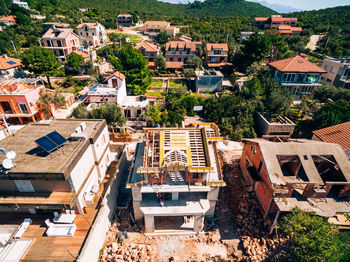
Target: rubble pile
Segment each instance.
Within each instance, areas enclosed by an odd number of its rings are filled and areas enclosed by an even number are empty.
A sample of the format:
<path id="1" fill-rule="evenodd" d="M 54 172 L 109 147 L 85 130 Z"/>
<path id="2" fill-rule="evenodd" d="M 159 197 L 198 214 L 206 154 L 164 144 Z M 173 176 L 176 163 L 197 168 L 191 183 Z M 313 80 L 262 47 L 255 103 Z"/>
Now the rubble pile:
<path id="1" fill-rule="evenodd" d="M 109 245 L 104 247 L 101 258 L 101 262 L 108 262 L 112 261 L 117 262 L 130 261 L 152 261 L 151 256 L 152 248 L 150 245 L 140 244 L 132 244 L 134 243 L 128 244 L 121 243 L 115 242 L 113 242 Z"/>
<path id="2" fill-rule="evenodd" d="M 271 238 L 268 234 L 267 230 L 271 224 L 271 220 L 267 219 L 264 223 L 260 210 L 259 204 L 254 193 L 255 192 L 246 192 L 242 179 L 242 175 L 239 166 L 239 162 L 224 166 L 224 171 L 227 186 L 224 190 L 220 204 L 217 208 L 223 208 L 222 203 L 227 206 L 225 208 L 231 211 L 231 218 L 236 227 L 236 233 L 240 238 L 240 242 L 236 251 L 233 255 L 237 260 L 257 261 L 261 261 L 265 259 L 287 240 L 280 238 Z"/>

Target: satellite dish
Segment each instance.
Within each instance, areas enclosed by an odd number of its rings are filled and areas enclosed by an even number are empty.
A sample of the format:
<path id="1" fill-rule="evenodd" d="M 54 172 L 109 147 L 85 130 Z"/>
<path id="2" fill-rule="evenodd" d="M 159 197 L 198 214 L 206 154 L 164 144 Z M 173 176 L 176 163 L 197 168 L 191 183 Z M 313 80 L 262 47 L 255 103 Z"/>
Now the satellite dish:
<path id="1" fill-rule="evenodd" d="M 10 159 L 11 160 L 15 159 L 16 157 L 16 153 L 14 151 L 10 151 L 6 153 L 6 158 Z"/>
<path id="2" fill-rule="evenodd" d="M 4 160 L 3 160 L 2 164 L 5 169 L 12 169 L 10 168 L 14 167 L 13 161 L 7 158 Z"/>

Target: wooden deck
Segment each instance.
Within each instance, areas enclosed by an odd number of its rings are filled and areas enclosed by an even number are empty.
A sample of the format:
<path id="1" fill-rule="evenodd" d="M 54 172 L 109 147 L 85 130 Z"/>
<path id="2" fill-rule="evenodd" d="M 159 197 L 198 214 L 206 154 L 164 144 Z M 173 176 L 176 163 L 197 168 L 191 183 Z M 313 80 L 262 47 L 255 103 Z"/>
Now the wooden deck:
<path id="1" fill-rule="evenodd" d="M 100 205 L 101 195 L 103 197 L 112 177 L 116 173 L 115 165 L 112 164 L 107 173 L 99 192 L 96 196 L 94 201 L 94 205 L 87 208 L 87 213 L 83 215 L 77 214 L 74 223 L 78 227 L 73 237 L 47 237 L 45 234 L 47 228 L 44 222 L 47 218 L 53 219 L 53 214 L 38 215 L 22 214 L 0 214 L 0 225 L 5 224 L 9 225 L 14 224 L 18 225 L 22 223 L 24 218 L 32 218 L 33 223 L 28 228 L 23 235 L 21 239 L 30 239 L 32 242 L 29 248 L 23 256 L 21 261 L 74 261 L 78 256 L 87 235 L 98 211 Z"/>

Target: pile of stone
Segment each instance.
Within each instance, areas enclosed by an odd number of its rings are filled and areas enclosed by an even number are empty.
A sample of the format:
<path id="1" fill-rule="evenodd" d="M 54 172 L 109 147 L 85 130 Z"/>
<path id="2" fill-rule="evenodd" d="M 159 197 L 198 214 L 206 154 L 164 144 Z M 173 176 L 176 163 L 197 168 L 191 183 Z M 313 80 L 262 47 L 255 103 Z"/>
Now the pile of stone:
<path id="1" fill-rule="evenodd" d="M 102 262 L 108 262 L 139 261 L 152 261 L 151 256 L 152 248 L 150 245 L 140 244 L 132 244 L 134 243 L 128 244 L 120 243 L 116 242 L 113 242 L 109 245 L 104 247 L 102 254 L 101 259 Z"/>

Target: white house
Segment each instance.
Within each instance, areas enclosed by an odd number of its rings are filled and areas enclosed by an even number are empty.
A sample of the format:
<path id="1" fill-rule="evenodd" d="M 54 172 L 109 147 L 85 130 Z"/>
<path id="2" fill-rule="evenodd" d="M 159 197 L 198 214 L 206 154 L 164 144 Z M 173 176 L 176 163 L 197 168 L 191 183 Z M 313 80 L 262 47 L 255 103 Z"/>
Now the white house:
<path id="1" fill-rule="evenodd" d="M 107 42 L 107 34 L 104 26 L 98 22 L 92 23 L 86 23 L 80 22 L 82 23 L 77 26 L 77 30 L 80 41 L 82 45 L 87 45 L 95 47 L 105 43 Z"/>

